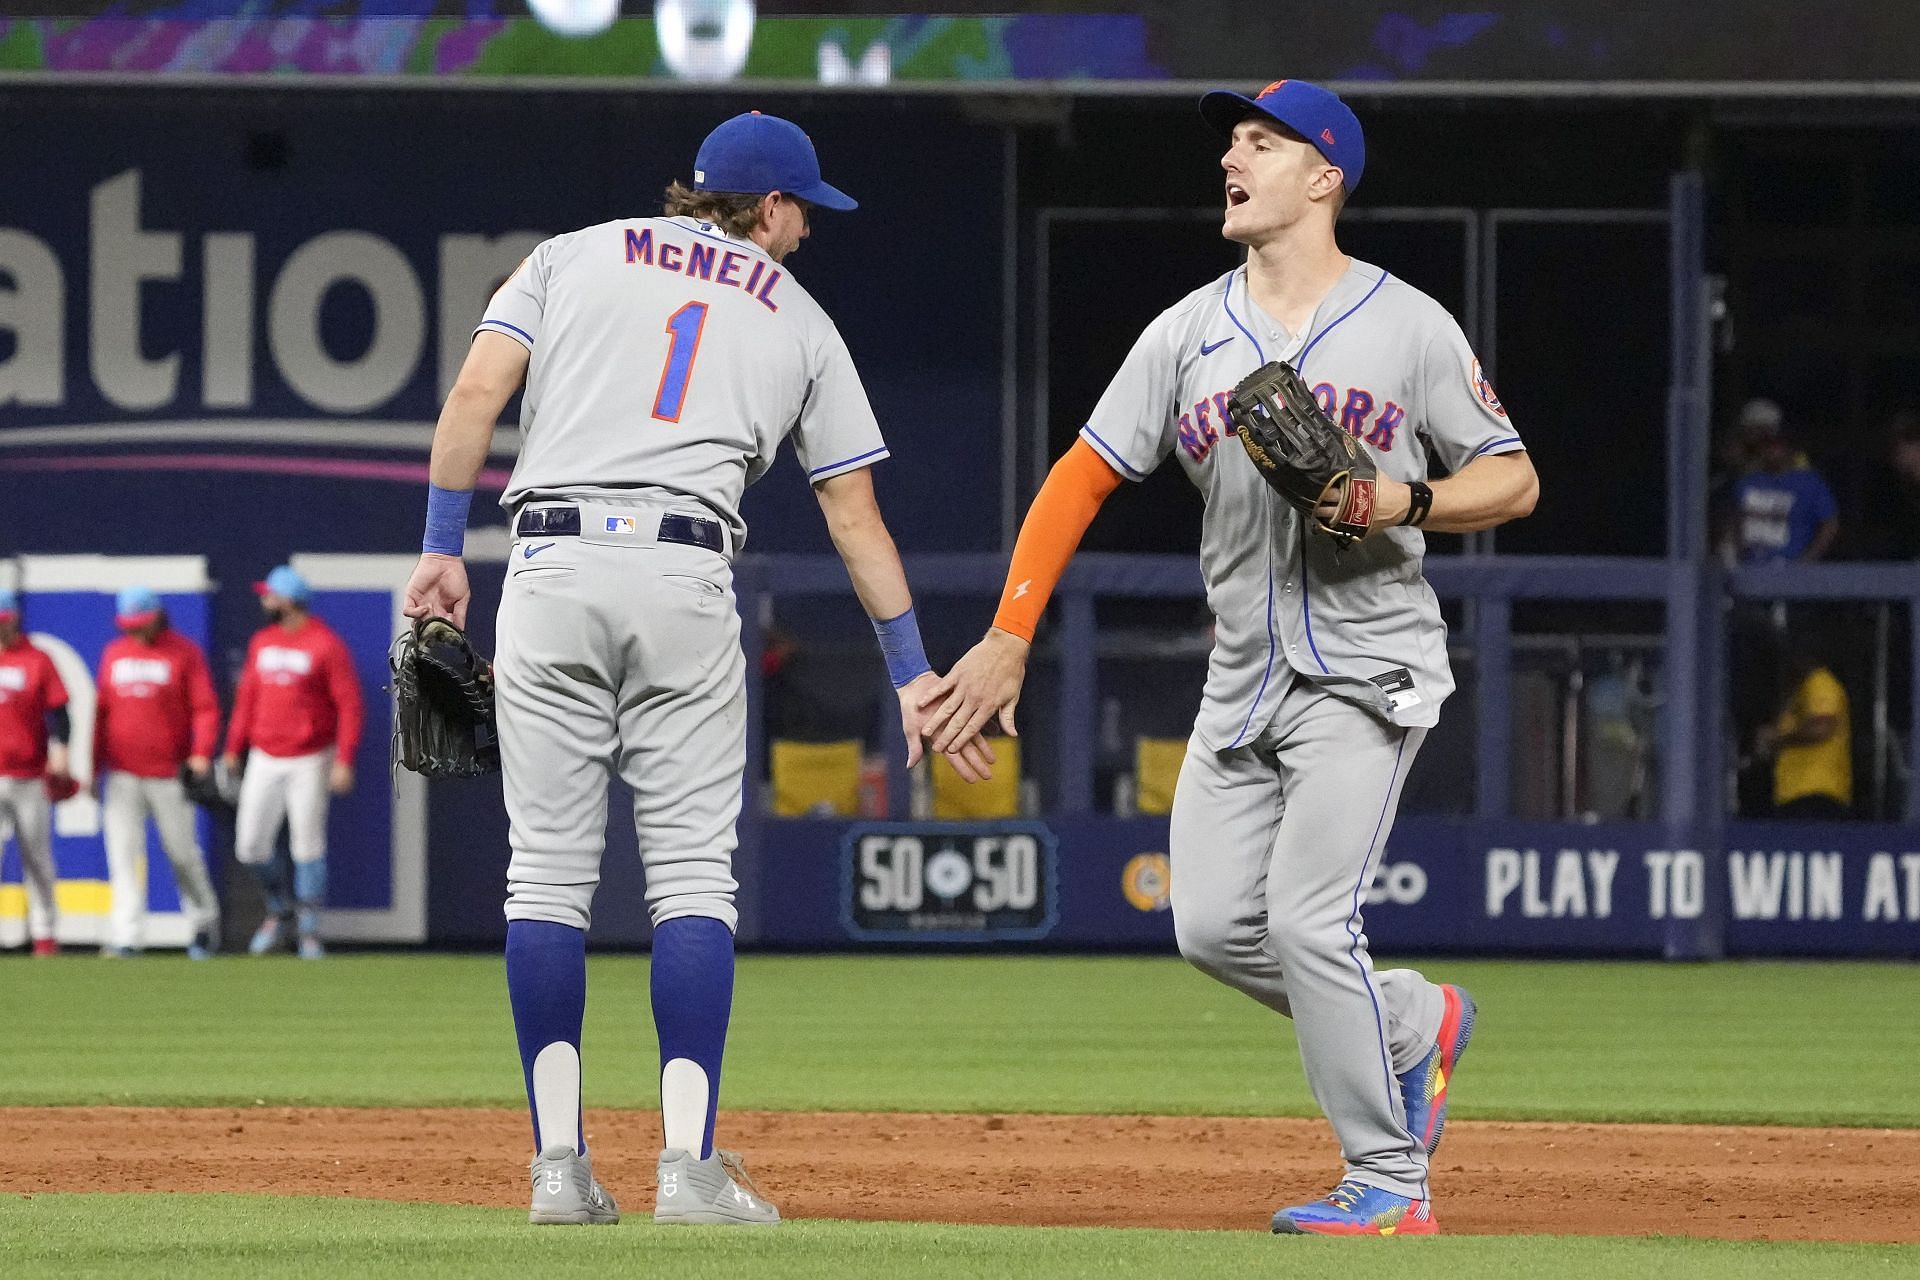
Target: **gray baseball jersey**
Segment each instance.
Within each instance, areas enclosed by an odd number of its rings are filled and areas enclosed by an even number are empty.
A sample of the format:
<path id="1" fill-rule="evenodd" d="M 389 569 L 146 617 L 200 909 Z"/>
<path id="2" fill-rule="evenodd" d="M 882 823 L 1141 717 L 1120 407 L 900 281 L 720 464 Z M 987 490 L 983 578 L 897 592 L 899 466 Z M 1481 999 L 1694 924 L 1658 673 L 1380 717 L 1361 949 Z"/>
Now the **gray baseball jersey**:
<path id="1" fill-rule="evenodd" d="M 811 482 L 868 466 L 888 453 L 847 347 L 828 316 L 790 274 L 756 245 L 691 218 L 643 218 L 608 222 L 549 239 L 536 248 L 495 295 L 476 331 L 505 333 L 531 351 L 522 407 L 523 447 L 501 502 L 510 510 L 537 499 L 646 500 L 696 499 L 725 520 L 738 550 L 747 532 L 738 510 L 744 489 L 764 473 L 789 433 Z"/>
<path id="2" fill-rule="evenodd" d="M 1196 291 L 1155 319 L 1140 337 L 1080 434 L 1125 476 L 1139 481 L 1173 454 L 1206 500 L 1200 556 L 1217 633 L 1196 731 L 1207 745 L 1222 751 L 1254 741 L 1274 714 L 1291 670 L 1403 727 L 1431 727 L 1452 685 L 1439 604 L 1420 573 L 1425 538 L 1412 527 L 1379 531 L 1344 553 L 1276 498 L 1232 436 L 1225 403 L 1235 384 L 1269 360 L 1285 360 L 1297 368 L 1331 418 L 1365 443 L 1383 473 L 1403 481 L 1425 479 L 1435 462 L 1450 473 L 1477 456 L 1524 449 L 1454 318 L 1434 300 L 1379 268 L 1355 259 L 1301 334 L 1291 334 L 1252 304 L 1244 266 Z"/>

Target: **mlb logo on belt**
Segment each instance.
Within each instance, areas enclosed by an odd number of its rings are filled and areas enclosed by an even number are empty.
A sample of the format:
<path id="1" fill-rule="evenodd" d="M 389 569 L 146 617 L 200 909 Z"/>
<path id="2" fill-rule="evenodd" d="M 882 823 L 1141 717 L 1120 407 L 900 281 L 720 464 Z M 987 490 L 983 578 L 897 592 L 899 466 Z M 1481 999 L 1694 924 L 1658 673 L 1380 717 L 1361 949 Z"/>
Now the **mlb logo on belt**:
<path id="1" fill-rule="evenodd" d="M 608 516 L 605 523 L 605 531 L 609 533 L 631 534 L 635 532 L 635 522 L 632 517 L 614 516 Z"/>

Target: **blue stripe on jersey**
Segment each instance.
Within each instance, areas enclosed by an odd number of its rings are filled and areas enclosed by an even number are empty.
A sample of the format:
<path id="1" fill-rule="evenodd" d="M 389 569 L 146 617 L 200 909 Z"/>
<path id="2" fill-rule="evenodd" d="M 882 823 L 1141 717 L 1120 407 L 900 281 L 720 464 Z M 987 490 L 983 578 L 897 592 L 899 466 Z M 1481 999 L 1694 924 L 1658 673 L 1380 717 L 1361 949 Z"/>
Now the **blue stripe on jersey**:
<path id="1" fill-rule="evenodd" d="M 1503 446 L 1523 443 L 1520 437 L 1515 436 L 1488 442 L 1475 451 L 1468 459 L 1469 462 L 1493 449 Z"/>
<path id="2" fill-rule="evenodd" d="M 1302 513 L 1298 513 L 1302 526 L 1300 532 L 1301 544 L 1302 586 L 1302 606 L 1303 624 L 1311 653 L 1314 659 L 1320 666 L 1323 673 L 1331 674 L 1330 669 L 1318 652 L 1312 629 L 1309 604 L 1310 588 L 1307 575 L 1306 539 L 1312 535 L 1312 531 L 1304 526 L 1308 518 Z"/>
<path id="3" fill-rule="evenodd" d="M 817 478 L 826 473 L 849 467 L 855 464 L 888 456 L 889 450 L 884 445 L 859 455 L 812 469 L 808 473 L 809 479 Z"/>
<path id="4" fill-rule="evenodd" d="M 1364 306 L 1385 282 L 1390 278 L 1388 273 L 1383 270 L 1381 276 L 1361 299 L 1312 339 L 1302 351 L 1295 364 L 1296 372 L 1301 371 L 1309 354 L 1318 343 L 1344 321 Z"/>
<path id="5" fill-rule="evenodd" d="M 1319 654 L 1312 630 L 1310 610 L 1310 588 L 1307 571 L 1306 539 L 1311 536 L 1311 531 L 1303 526 L 1306 518 L 1303 514 L 1301 534 L 1302 590 L 1302 619 L 1311 654 L 1323 672 L 1330 674 L 1330 669 Z M 1319 342 L 1369 301 L 1390 276 L 1384 270 L 1380 277 L 1362 298 L 1313 338 L 1302 351 L 1296 365 L 1297 372 L 1303 369 L 1307 357 Z"/>
<path id="6" fill-rule="evenodd" d="M 1302 527 L 1301 534 L 1302 591 L 1301 595 L 1302 621 L 1311 654 L 1323 673 L 1331 674 L 1330 669 L 1319 654 L 1312 630 L 1310 607 L 1310 584 L 1308 580 L 1306 539 L 1312 532 Z M 1368 302 L 1390 276 L 1384 270 L 1380 277 L 1362 298 L 1307 343 L 1295 363 L 1296 372 L 1302 371 L 1307 356 L 1320 341 Z M 1238 746 L 1259 707 L 1269 683 L 1275 654 L 1271 631 L 1272 572 L 1269 568 L 1269 615 L 1270 652 L 1261 684 L 1250 708 L 1240 736 L 1231 745 Z M 1222 306 L 1259 350 L 1259 344 L 1227 307 L 1224 290 Z M 1232 277 L 1228 278 L 1229 291 Z"/>
<path id="7" fill-rule="evenodd" d="M 1249 730 L 1253 717 L 1259 706 L 1269 682 L 1276 654 L 1277 644 L 1273 621 L 1273 600 L 1272 547 L 1269 539 L 1268 557 L 1269 573 L 1269 589 L 1266 616 L 1269 652 L 1261 684 L 1251 705 L 1242 728 L 1229 745 L 1229 750 L 1240 746 Z"/>
<path id="8" fill-rule="evenodd" d="M 1083 426 L 1082 433 L 1104 453 L 1112 463 L 1128 477 L 1137 481 L 1146 479 L 1145 473 L 1140 472 L 1127 463 L 1115 449 L 1096 433 L 1090 423 Z"/>
<path id="9" fill-rule="evenodd" d="M 1230 302 L 1231 287 L 1235 277 L 1241 273 L 1237 269 L 1227 275 L 1221 297 L 1221 304 L 1224 312 L 1234 324 L 1249 340 L 1254 346 L 1258 357 L 1262 365 L 1266 363 L 1263 348 L 1252 332 L 1231 309 Z M 1248 288 L 1250 301 L 1250 284 Z"/>
<path id="10" fill-rule="evenodd" d="M 491 326 L 508 330 L 522 338 L 530 347 L 535 341 L 534 337 L 518 327 L 504 321 L 492 319 L 483 319 L 475 328 L 481 328 Z"/>
<path id="11" fill-rule="evenodd" d="M 1409 731 L 1402 730 L 1381 811 L 1376 821 L 1376 828 L 1363 857 L 1346 924 L 1350 939 L 1348 954 L 1368 991 L 1376 1023 L 1384 1081 L 1390 1111 L 1398 1102 L 1398 1083 L 1387 1048 L 1389 1038 L 1376 981 L 1368 961 L 1362 959 L 1358 953 L 1361 943 L 1360 925 L 1361 907 L 1365 891 L 1372 878 L 1374 857 L 1379 848 L 1386 817 L 1392 809 L 1395 789 L 1399 778 Z M 1423 1177 L 1422 1198 L 1428 1195 Z"/>

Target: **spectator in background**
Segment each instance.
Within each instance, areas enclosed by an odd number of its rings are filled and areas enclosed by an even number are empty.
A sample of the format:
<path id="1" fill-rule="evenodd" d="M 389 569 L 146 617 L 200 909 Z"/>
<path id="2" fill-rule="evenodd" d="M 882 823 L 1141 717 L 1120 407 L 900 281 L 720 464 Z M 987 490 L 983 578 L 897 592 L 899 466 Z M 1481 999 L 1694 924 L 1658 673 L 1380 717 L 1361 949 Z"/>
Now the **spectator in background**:
<path id="1" fill-rule="evenodd" d="M 153 819 L 172 869 L 192 935 L 188 955 L 203 960 L 218 947 L 219 906 L 197 838 L 196 809 L 183 787 L 183 771 L 207 775 L 219 733 L 219 710 L 206 659 L 195 643 L 171 629 L 157 593 L 136 585 L 118 593 L 115 620 L 123 634 L 108 644 L 100 659 L 93 747 L 95 776 L 103 778 L 104 836 L 111 888 L 111 911 L 104 957 L 135 956 L 142 947 L 146 908 L 147 819 Z"/>
<path id="2" fill-rule="evenodd" d="M 1825 480 L 1814 470 L 1786 432 L 1780 408 L 1769 400 L 1752 400 L 1741 411 L 1741 431 L 1754 467 L 1735 484 L 1733 507 L 1735 550 L 1739 563 L 1779 561 L 1818 561 L 1826 555 L 1838 534 L 1837 504 Z"/>
<path id="3" fill-rule="evenodd" d="M 1802 635 L 1789 642 L 1787 661 L 1789 695 L 1776 723 L 1761 727 L 1756 744 L 1758 754 L 1773 755 L 1774 813 L 1777 817 L 1807 820 L 1839 819 L 1847 816 L 1852 800 L 1851 733 L 1848 696 L 1843 685 L 1820 659 L 1814 646 Z"/>
<path id="4" fill-rule="evenodd" d="M 292 916 L 283 866 L 273 855 L 282 820 L 288 825 L 292 865 L 291 899 L 297 910 L 299 955 L 314 960 L 325 955 L 317 927 L 326 892 L 326 848 L 329 795 L 346 795 L 354 783 L 352 764 L 364 721 L 361 694 L 349 650 L 333 630 L 309 613 L 310 588 L 298 572 L 283 564 L 254 586 L 270 623 L 253 636 L 238 689 L 224 764 L 238 771 L 242 752 L 247 752 L 236 817 L 236 857 L 259 878 L 268 910 L 248 949 L 257 956 L 281 944 Z"/>
<path id="5" fill-rule="evenodd" d="M 12 590 L 0 589 L 0 839 L 10 827 L 19 847 L 28 903 L 29 934 L 35 956 L 56 955 L 57 873 L 52 851 L 52 801 L 55 790 L 72 794 L 67 747 L 69 735 L 68 694 L 49 656 L 29 642 L 22 628 L 20 599 Z"/>

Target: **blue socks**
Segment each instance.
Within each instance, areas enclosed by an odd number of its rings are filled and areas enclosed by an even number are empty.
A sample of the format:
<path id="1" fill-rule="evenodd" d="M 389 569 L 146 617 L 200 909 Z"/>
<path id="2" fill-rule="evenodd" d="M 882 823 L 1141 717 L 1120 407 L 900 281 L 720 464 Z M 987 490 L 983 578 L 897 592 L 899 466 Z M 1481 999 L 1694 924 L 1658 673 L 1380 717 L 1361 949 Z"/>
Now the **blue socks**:
<path id="1" fill-rule="evenodd" d="M 318 913 L 326 902 L 327 868 L 324 860 L 305 863 L 293 862 L 294 897 L 298 908 L 298 929 L 303 938 L 316 936 L 318 931 Z"/>
<path id="2" fill-rule="evenodd" d="M 734 938 L 726 923 L 706 917 L 680 917 L 656 927 L 653 937 L 651 993 L 662 1068 L 662 1107 L 666 1147 L 682 1149 L 704 1159 L 712 1154 L 720 1075 L 731 1006 L 734 969 Z M 506 948 L 507 979 L 538 1151 L 568 1143 L 584 1154 L 579 1117 L 579 1050 L 586 992 L 585 933 L 579 929 L 546 921 L 510 920 Z"/>
<path id="3" fill-rule="evenodd" d="M 585 931 L 548 921 L 512 920 L 507 927 L 506 962 L 508 987 L 533 1122 L 536 1151 L 570 1142 L 583 1155 L 579 1116 L 579 1051 L 586 993 Z"/>
<path id="4" fill-rule="evenodd" d="M 707 917 L 678 917 L 656 927 L 652 939 L 651 996 L 662 1067 L 662 1107 L 667 1147 L 684 1149 L 703 1159 L 712 1154 L 719 1081 L 730 1012 L 734 973 L 734 937 L 726 923 Z"/>
<path id="5" fill-rule="evenodd" d="M 252 865 L 250 869 L 261 887 L 267 915 L 283 919 L 291 913 L 289 878 L 291 862 L 282 852 L 276 851 L 266 862 Z"/>

